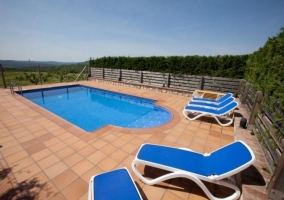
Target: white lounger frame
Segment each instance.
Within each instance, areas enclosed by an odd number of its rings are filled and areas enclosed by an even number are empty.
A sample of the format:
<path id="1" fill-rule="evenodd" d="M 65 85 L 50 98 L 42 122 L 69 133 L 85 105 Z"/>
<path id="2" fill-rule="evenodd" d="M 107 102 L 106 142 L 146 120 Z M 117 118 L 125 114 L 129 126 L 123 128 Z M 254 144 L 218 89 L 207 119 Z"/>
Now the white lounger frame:
<path id="1" fill-rule="evenodd" d="M 219 176 L 213 175 L 207 177 L 197 174 L 175 168 L 170 167 L 147 161 L 138 159 L 137 156 L 139 152 L 143 145 L 140 148 L 132 164 L 132 168 L 137 177 L 143 182 L 149 185 L 153 185 L 160 182 L 170 179 L 177 178 L 186 178 L 191 180 L 197 184 L 211 200 L 219 200 L 221 199 L 214 196 L 208 189 L 202 181 L 205 181 L 230 188 L 236 191 L 232 195 L 225 198 L 220 198 L 226 200 L 234 200 L 239 198 L 241 193 L 236 183 L 234 176 L 239 172 L 245 169 L 251 165 L 255 162 L 255 157 L 252 151 L 249 146 L 242 142 L 246 146 L 250 152 L 252 156 L 252 160 L 245 165 L 241 166 L 230 172 Z M 140 164 L 150 166 L 168 171 L 173 172 L 151 180 L 147 179 L 141 175 L 136 166 Z M 192 150 L 185 148 L 179 148 L 183 150 L 192 151 Z M 203 154 L 205 157 L 211 154 Z"/>
<path id="2" fill-rule="evenodd" d="M 203 116 L 210 116 L 214 118 L 216 118 L 215 119 L 219 125 L 223 126 L 227 126 L 231 125 L 234 121 L 234 118 L 233 113 L 231 117 L 230 114 L 233 110 L 238 107 L 238 103 L 236 102 L 237 106 L 236 104 L 235 108 L 230 110 L 229 112 L 219 115 L 215 115 L 211 113 L 204 112 L 200 112 L 197 110 L 191 110 L 183 109 L 183 114 L 187 119 L 192 121 L 197 119 Z M 190 113 L 197 116 L 191 118 L 187 115 Z M 220 119 L 218 118 L 229 121 L 226 123 L 221 123 Z M 196 107 L 198 107 L 197 105 Z M 206 108 L 205 106 L 204 108 Z"/>

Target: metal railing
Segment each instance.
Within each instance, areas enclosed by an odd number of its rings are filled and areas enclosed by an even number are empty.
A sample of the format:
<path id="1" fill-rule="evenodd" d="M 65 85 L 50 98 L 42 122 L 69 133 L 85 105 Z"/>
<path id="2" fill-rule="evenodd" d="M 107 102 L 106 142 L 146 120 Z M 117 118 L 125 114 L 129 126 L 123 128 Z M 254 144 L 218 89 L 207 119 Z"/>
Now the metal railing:
<path id="1" fill-rule="evenodd" d="M 11 94 L 14 94 L 15 93 L 14 88 L 16 85 L 18 87 L 18 91 L 20 91 L 21 92 L 21 96 L 22 94 L 22 87 L 20 83 L 12 82 L 10 85 L 10 90 Z"/>

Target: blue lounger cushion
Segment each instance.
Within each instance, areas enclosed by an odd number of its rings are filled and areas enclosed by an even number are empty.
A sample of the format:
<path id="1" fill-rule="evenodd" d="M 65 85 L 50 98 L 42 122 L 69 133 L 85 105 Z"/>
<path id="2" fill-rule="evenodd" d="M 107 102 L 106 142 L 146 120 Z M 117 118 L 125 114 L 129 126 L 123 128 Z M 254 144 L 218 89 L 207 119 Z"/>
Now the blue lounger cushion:
<path id="1" fill-rule="evenodd" d="M 191 101 L 187 104 L 190 106 L 194 106 L 203 107 L 214 109 L 220 109 L 227 105 L 228 104 L 234 101 L 235 99 L 232 97 L 231 97 L 218 104 L 213 104 L 205 102 L 199 101 Z"/>
<path id="2" fill-rule="evenodd" d="M 187 171 L 207 177 L 213 175 L 217 175 L 219 176 L 230 172 L 252 160 L 252 156 L 245 146 L 240 142 L 235 142 L 210 154 L 209 156 L 205 156 L 202 154 L 195 152 L 191 152 L 186 150 L 170 147 L 151 144 L 145 144 L 137 156 L 138 159 L 160 164 L 166 166 Z"/>
<path id="3" fill-rule="evenodd" d="M 232 93 L 226 93 L 225 95 L 220 98 L 216 100 L 205 98 L 197 98 L 193 97 L 192 100 L 193 101 L 198 101 L 210 103 L 214 104 L 218 104 L 229 98 L 233 96 Z"/>
<path id="4" fill-rule="evenodd" d="M 89 188 L 89 200 L 94 199 L 98 200 L 102 199 L 107 200 L 124 200 L 129 199 L 138 200 L 142 199 L 138 190 L 131 177 L 127 169 L 126 168 L 122 168 L 120 169 L 119 169 L 104 173 L 93 176 L 90 181 Z"/>
<path id="5" fill-rule="evenodd" d="M 234 101 L 233 101 L 222 108 L 220 109 L 219 110 L 206 107 L 200 107 L 193 105 L 185 106 L 184 110 L 188 110 L 193 112 L 206 113 L 213 115 L 220 116 L 218 115 L 223 115 L 228 113 L 232 110 L 238 106 L 238 103 Z"/>

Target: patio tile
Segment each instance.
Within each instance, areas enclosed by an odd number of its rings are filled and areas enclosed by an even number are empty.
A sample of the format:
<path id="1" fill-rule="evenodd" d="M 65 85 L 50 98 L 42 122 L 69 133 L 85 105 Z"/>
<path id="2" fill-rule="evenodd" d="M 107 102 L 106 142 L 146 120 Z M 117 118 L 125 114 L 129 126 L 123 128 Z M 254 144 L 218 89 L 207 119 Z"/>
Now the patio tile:
<path id="1" fill-rule="evenodd" d="M 80 177 L 87 182 L 88 184 L 92 176 L 99 174 L 103 172 L 99 167 L 92 165 L 94 166 Z"/>
<path id="2" fill-rule="evenodd" d="M 181 198 L 177 196 L 170 191 L 166 191 L 163 197 L 162 196 L 162 200 L 183 200 L 186 198 Z"/>
<path id="3" fill-rule="evenodd" d="M 214 131 L 221 132 L 222 128 L 221 126 L 214 124 L 212 124 L 210 128 L 210 129 Z"/>
<path id="4" fill-rule="evenodd" d="M 188 125 L 186 129 L 185 128 L 185 132 L 194 132 L 194 133 L 199 129 L 197 128 L 199 127 L 195 126 Z"/>
<path id="5" fill-rule="evenodd" d="M 150 143 L 155 143 L 159 144 L 166 136 L 166 134 L 162 133 L 155 133 L 146 141 Z"/>
<path id="6" fill-rule="evenodd" d="M 200 135 L 204 134 L 207 135 L 209 134 L 209 129 L 200 128 L 200 126 L 197 130 L 197 134 Z"/>
<path id="7" fill-rule="evenodd" d="M 88 199 L 88 192 L 87 192 L 82 196 L 77 200 L 84 200 Z"/>
<path id="8" fill-rule="evenodd" d="M 66 199 L 71 200 L 76 200 L 78 199 L 85 194 L 88 190 L 88 185 L 83 179 L 79 178 L 76 180 L 68 186 L 62 191 L 62 193 L 65 197 Z"/>
<path id="9" fill-rule="evenodd" d="M 49 200 L 65 200 L 65 197 L 60 193 L 58 193 Z"/>
<path id="10" fill-rule="evenodd" d="M 62 190 L 68 186 L 68 185 L 72 184 L 75 180 L 79 178 L 79 176 L 71 169 L 67 169 L 67 170 L 63 172 L 57 176 L 52 179 L 52 181 L 56 187 L 60 190 Z"/>
<path id="11" fill-rule="evenodd" d="M 18 152 L 23 150 L 23 147 L 20 145 L 15 145 L 15 146 L 5 149 L 1 151 L 2 155 L 6 157 Z"/>
<path id="12" fill-rule="evenodd" d="M 174 142 L 166 141 L 168 140 L 164 140 L 159 144 L 161 145 L 170 146 L 174 146 L 175 143 Z"/>
<path id="13" fill-rule="evenodd" d="M 147 185 L 146 184 L 143 188 L 144 193 L 145 192 L 147 199 L 159 200 L 162 199 L 165 193 L 165 190 L 163 188 L 155 186 L 155 187 Z"/>
<path id="14" fill-rule="evenodd" d="M 186 140 L 187 141 L 191 141 L 194 137 L 192 135 L 188 134 L 184 134 L 180 136 L 179 139 Z"/>
<path id="15" fill-rule="evenodd" d="M 45 169 L 45 171 L 46 175 L 50 178 L 48 179 L 52 179 L 68 169 L 68 167 L 65 163 L 60 161 L 61 162 L 58 162 L 48 168 Z"/>
<path id="16" fill-rule="evenodd" d="M 123 166 L 129 168 L 127 169 L 131 169 L 131 164 L 135 157 L 134 155 L 129 155 L 125 158 L 127 159 L 124 159 L 121 163 Z"/>
<path id="17" fill-rule="evenodd" d="M 168 186 L 172 188 L 173 189 L 169 190 L 169 191 L 178 197 L 182 199 L 188 199 L 192 186 L 194 185 L 192 181 L 187 181 L 189 180 L 184 178 L 180 178 L 178 179 L 174 179 L 172 180 L 170 185 Z"/>
<path id="18" fill-rule="evenodd" d="M 69 156 L 64 159 L 63 158 L 64 163 L 65 163 L 70 167 L 74 166 L 76 164 L 82 160 L 83 160 L 83 158 L 79 153 L 75 153 Z"/>
<path id="19" fill-rule="evenodd" d="M 86 159 L 85 159 L 81 161 L 75 165 L 71 168 L 74 172 L 80 176 L 87 172 L 89 170 L 93 167 L 93 163 L 89 161 Z"/>
<path id="20" fill-rule="evenodd" d="M 37 162 L 39 166 L 43 169 L 46 169 L 56 163 L 60 161 L 60 160 L 56 155 L 52 154 L 49 156 L 48 156 Z"/>
<path id="21" fill-rule="evenodd" d="M 68 146 L 55 153 L 58 157 L 58 158 L 63 159 L 73 154 L 74 152 L 75 154 L 75 150 Z"/>
<path id="22" fill-rule="evenodd" d="M 88 157 L 87 158 L 88 160 L 96 165 L 108 156 L 100 151 L 98 151 L 92 154 Z"/>
<path id="23" fill-rule="evenodd" d="M 235 138 L 231 135 L 222 134 L 222 135 L 221 139 L 224 140 L 228 140 L 233 141 L 234 139 Z"/>
<path id="24" fill-rule="evenodd" d="M 151 134 L 143 134 L 136 136 L 146 141 L 147 140 L 153 135 Z"/>
<path id="25" fill-rule="evenodd" d="M 137 146 L 130 143 L 126 143 L 121 149 L 130 154 L 139 147 L 137 147 Z"/>
<path id="26" fill-rule="evenodd" d="M 17 132 L 19 131 L 12 133 L 13 134 L 15 138 L 19 139 L 19 138 L 32 134 L 28 131 L 26 129 L 25 131 L 21 131 Z"/>
<path id="27" fill-rule="evenodd" d="M 100 149 L 100 151 L 107 155 L 109 155 L 116 151 L 117 149 L 118 148 L 110 144 L 109 144 Z"/>
<path id="28" fill-rule="evenodd" d="M 135 145 L 136 146 L 141 146 L 144 142 L 145 144 L 145 140 L 138 137 L 136 137 L 134 138 L 129 142 Z"/>
<path id="29" fill-rule="evenodd" d="M 177 141 L 178 139 L 178 137 L 176 136 L 170 135 L 168 135 L 163 139 L 170 142 L 174 142 L 173 143 Z"/>
<path id="30" fill-rule="evenodd" d="M 76 151 L 78 151 L 83 148 L 87 146 L 88 144 L 86 142 L 82 141 L 77 141 L 79 142 L 76 142 L 70 145 L 70 147 L 71 147 Z"/>
<path id="31" fill-rule="evenodd" d="M 182 135 L 182 133 L 178 131 L 172 129 L 170 132 L 170 135 L 175 137 L 178 138 Z"/>
<path id="32" fill-rule="evenodd" d="M 193 142 L 192 142 L 189 147 L 191 150 L 201 153 L 203 153 L 204 147 L 204 145 Z"/>
<path id="33" fill-rule="evenodd" d="M 64 143 L 62 142 L 58 142 L 60 143 L 57 143 L 51 146 L 49 146 L 49 148 L 53 153 L 54 151 L 54 153 L 59 151 L 65 148 L 66 147 L 68 146 Z"/>
<path id="34" fill-rule="evenodd" d="M 67 133 L 63 133 L 57 137 L 59 138 L 59 139 L 64 141 L 65 140 L 71 137 L 73 137 L 73 134 Z M 55 134 L 56 134 L 56 133 L 55 132 Z"/>
<path id="35" fill-rule="evenodd" d="M 69 138 L 64 140 L 64 142 L 68 145 L 70 145 L 76 142 L 80 141 L 78 137 L 74 136 L 73 136 L 69 137 Z"/>
<path id="36" fill-rule="evenodd" d="M 23 150 L 24 151 L 20 151 L 12 155 L 6 157 L 5 159 L 6 161 L 9 165 L 18 161 L 30 155 L 25 151 Z"/>
<path id="37" fill-rule="evenodd" d="M 109 157 L 106 157 L 105 159 L 100 162 L 97 166 L 106 171 L 109 171 L 114 169 L 118 164 L 119 163 L 115 160 Z"/>
<path id="38" fill-rule="evenodd" d="M 103 138 L 106 142 L 111 142 L 117 139 L 117 137 L 113 135 L 111 133 L 109 134 Z"/>
<path id="39" fill-rule="evenodd" d="M 97 150 L 93 147 L 89 145 L 85 147 L 78 151 L 78 153 L 84 157 L 87 157 L 96 152 Z"/>
<path id="40" fill-rule="evenodd" d="M 15 140 L 15 138 L 11 135 L 1 138 L 1 143 L 5 143 L 11 141 L 11 140 Z"/>
<path id="41" fill-rule="evenodd" d="M 37 164 L 33 164 L 29 166 L 20 170 L 15 173 L 13 173 L 18 182 L 20 182 L 24 181 L 37 174 L 42 171 L 41 170 L 40 168 Z"/>
<path id="42" fill-rule="evenodd" d="M 57 188 L 55 186 L 48 178 L 43 172 L 41 172 L 39 173 L 27 180 L 27 185 L 26 189 L 28 189 L 30 184 L 30 191 L 32 194 L 36 194 L 35 200 L 36 199 L 49 199 L 57 195 L 59 192 Z M 27 192 L 27 190 L 24 191 Z"/>
<path id="43" fill-rule="evenodd" d="M 122 162 L 128 155 L 129 154 L 124 151 L 119 149 L 117 150 L 110 155 L 110 157 L 114 159 L 119 162 Z"/>
<path id="44" fill-rule="evenodd" d="M 25 149 L 27 153 L 29 153 L 31 155 L 43 150 L 47 148 L 46 147 L 43 143 L 39 143 L 35 145 L 27 148 Z"/>
<path id="45" fill-rule="evenodd" d="M 103 147 L 108 144 L 108 143 L 101 139 L 99 140 L 98 140 L 91 144 L 91 145 L 97 149 L 101 149 Z"/>
<path id="46" fill-rule="evenodd" d="M 36 138 L 42 142 L 44 142 L 51 139 L 55 137 L 54 134 L 50 133 L 46 133 Z M 46 130 L 42 131 L 45 132 L 45 131 Z"/>
<path id="47" fill-rule="evenodd" d="M 19 127 L 21 128 L 14 129 L 9 131 L 15 136 L 15 134 L 21 133 L 24 132 L 28 132 L 29 133 L 29 131 L 26 131 L 28 130 L 24 127 Z M 0 131 L 2 131 L 1 129 Z"/>
<path id="48" fill-rule="evenodd" d="M 202 138 L 196 137 L 191 141 L 194 143 L 202 145 L 205 145 L 207 140 Z"/>
<path id="49" fill-rule="evenodd" d="M 54 138 L 47 140 L 44 142 L 43 143 L 48 147 L 58 143 L 61 142 L 58 138 L 54 137 L 56 138 Z"/>
<path id="50" fill-rule="evenodd" d="M 117 138 L 116 140 L 112 142 L 112 146 L 113 145 L 119 148 L 126 144 L 128 142 L 120 138 Z"/>
<path id="51" fill-rule="evenodd" d="M 30 157 L 26 157 L 22 159 L 10 165 L 10 166 L 12 169 L 12 170 L 14 173 L 19 171 L 25 168 L 26 167 L 31 165 L 35 163 L 33 159 Z"/>
<path id="52" fill-rule="evenodd" d="M 48 156 L 52 154 L 52 153 L 49 149 L 46 149 L 42 150 L 30 156 L 36 161 L 38 161 L 42 159 L 47 157 Z"/>
<path id="53" fill-rule="evenodd" d="M 209 147 L 216 150 L 216 149 L 220 148 L 220 142 L 207 141 L 205 146 L 208 147 Z"/>
<path id="54" fill-rule="evenodd" d="M 208 200 L 207 196 L 205 194 L 202 189 L 201 189 L 197 186 L 195 185 L 192 189 L 190 195 L 189 194 L 189 199 L 187 200 Z"/>
<path id="55" fill-rule="evenodd" d="M 122 139 L 126 141 L 129 141 L 135 137 L 136 136 L 134 136 L 130 134 L 125 134 L 119 138 Z"/>
<path id="56" fill-rule="evenodd" d="M 189 147 L 190 143 L 191 145 L 192 140 L 188 140 L 182 139 L 181 138 L 177 140 L 175 146 L 182 147 Z"/>
<path id="57" fill-rule="evenodd" d="M 22 137 L 18 138 L 17 137 L 18 142 L 23 143 L 36 138 L 35 136 L 31 134 L 28 134 Z"/>

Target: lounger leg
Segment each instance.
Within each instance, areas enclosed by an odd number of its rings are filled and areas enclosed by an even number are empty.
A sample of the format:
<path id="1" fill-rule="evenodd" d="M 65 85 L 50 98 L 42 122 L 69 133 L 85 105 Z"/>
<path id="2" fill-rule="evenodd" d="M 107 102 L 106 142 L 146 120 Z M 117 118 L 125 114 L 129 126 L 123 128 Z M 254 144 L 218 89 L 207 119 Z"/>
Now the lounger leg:
<path id="1" fill-rule="evenodd" d="M 229 119 L 230 118 L 224 118 L 225 120 L 229 120 L 229 122 L 224 124 L 225 123 L 221 123 L 217 116 L 205 114 L 202 113 L 192 118 L 188 117 L 188 113 L 192 113 L 191 112 L 184 110 L 183 113 L 184 115 L 187 119 L 192 121 L 197 119 L 203 116 L 210 116 L 214 117 L 214 118 L 217 122 L 219 125 L 224 126 L 228 126 L 232 124 L 233 122 L 233 118 Z M 194 114 L 193 112 L 192 114 Z"/>
<path id="2" fill-rule="evenodd" d="M 229 120 L 229 122 L 224 124 L 225 123 L 221 123 L 218 118 L 219 117 L 213 116 L 218 123 L 219 125 L 224 126 L 228 126 L 232 124 L 233 122 L 233 118 L 231 119 L 225 118 L 225 120 Z"/>
<path id="3" fill-rule="evenodd" d="M 183 113 L 184 115 L 187 119 L 192 121 L 197 119 L 203 116 L 208 115 L 206 114 L 202 114 L 202 113 L 192 118 L 188 117 L 188 113 L 187 112 L 189 111 L 185 111 L 184 109 Z M 190 113 L 194 114 L 195 113 L 191 112 Z"/>

